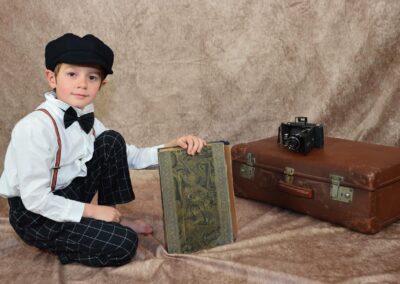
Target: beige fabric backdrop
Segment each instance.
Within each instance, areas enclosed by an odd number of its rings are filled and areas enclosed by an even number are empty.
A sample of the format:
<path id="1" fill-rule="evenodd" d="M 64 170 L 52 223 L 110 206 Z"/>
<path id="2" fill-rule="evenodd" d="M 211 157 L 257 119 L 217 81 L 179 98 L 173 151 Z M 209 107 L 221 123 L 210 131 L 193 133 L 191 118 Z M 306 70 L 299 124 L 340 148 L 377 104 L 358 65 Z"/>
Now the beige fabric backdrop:
<path id="1" fill-rule="evenodd" d="M 104 1 L 88 1 L 0 0 L 0 97 L 0 160 L 3 160 L 13 126 L 21 118 L 36 107 L 43 99 L 42 93 L 48 89 L 44 76 L 44 47 L 48 41 L 68 32 L 84 35 L 92 32 L 111 46 L 116 54 L 113 75 L 96 103 L 96 113 L 105 125 L 121 132 L 128 142 L 141 146 L 159 144 L 184 133 L 193 133 L 210 140 L 226 139 L 234 144 L 275 135 L 280 122 L 293 120 L 295 116 L 308 116 L 310 121 L 323 123 L 327 135 L 400 147 L 400 0 L 365 0 L 361 1 L 327 0 L 272 0 L 266 1 L 233 0 L 205 1 L 175 0 L 134 1 L 126 0 Z M 269 233 L 258 226 L 264 223 L 267 228 L 269 207 L 255 212 L 261 206 L 239 201 L 241 226 L 253 219 L 254 224 L 239 233 L 239 240 L 249 239 L 258 232 Z M 279 279 L 287 282 L 300 280 L 266 270 L 246 269 L 255 259 L 243 257 L 240 261 L 247 264 L 234 270 L 242 282 L 252 275 Z M 17 241 L 7 222 L 6 203 L 1 203 L 3 237 L 3 247 L 18 247 L 24 251 L 27 247 Z M 272 270 L 292 273 L 301 276 L 301 271 L 312 272 L 315 267 L 291 266 L 284 262 L 280 271 L 276 266 Z M 326 278 L 320 273 L 310 278 L 329 281 L 349 279 L 339 273 L 342 268 L 335 264 L 338 271 Z M 185 269 L 184 260 L 177 259 L 162 279 L 174 279 L 174 267 Z M 3 272 L 13 268 L 20 258 L 0 268 Z M 387 262 L 389 271 L 400 271 L 394 262 Z M 138 260 L 152 258 L 153 254 L 139 253 Z M 161 229 L 161 212 L 157 213 L 156 229 Z M 131 278 L 127 267 L 116 271 Z M 76 280 L 75 268 L 69 268 L 69 276 Z M 345 231 L 333 229 L 346 238 L 352 238 Z M 200 272 L 189 277 L 202 277 L 207 280 L 206 274 Z M 43 264 L 51 256 L 38 255 Z M 146 276 L 139 279 L 157 279 L 157 274 Z M 161 265 L 160 255 L 151 261 Z M 147 266 L 134 266 L 138 273 Z M 162 240 L 162 233 L 156 230 L 156 237 Z M 393 279 L 382 273 L 379 279 Z M 359 248 L 353 246 L 349 253 L 357 252 Z M 52 277 L 59 279 L 60 275 L 53 271 Z M 52 267 L 59 264 L 51 258 Z M 362 277 L 353 270 L 350 275 Z M 359 237 L 355 236 L 352 241 L 357 244 Z M 260 267 L 271 268 L 267 262 Z M 319 250 L 321 257 L 328 252 Z M 391 232 L 398 232 L 398 224 Z M 2 251 L 3 256 L 13 253 Z M 260 246 L 264 239 L 259 235 Z M 378 268 L 370 263 L 371 270 Z M 397 249 L 385 243 L 387 248 Z M 298 216 L 289 216 L 296 221 Z M 233 280 L 227 276 L 226 282 Z"/>
<path id="2" fill-rule="evenodd" d="M 296 115 L 308 116 L 311 121 L 324 123 L 327 135 L 390 145 L 400 145 L 400 90 L 400 1 L 342 1 L 281 0 L 271 1 L 162 1 L 41 1 L 1 1 L 0 19 L 1 77 L 0 159 L 3 160 L 11 129 L 20 118 L 35 108 L 43 100 L 42 93 L 48 88 L 44 78 L 44 46 L 50 40 L 67 32 L 83 35 L 93 33 L 109 44 L 116 53 L 114 71 L 96 104 L 97 116 L 109 127 L 120 131 L 129 142 L 140 146 L 157 144 L 181 134 L 194 133 L 211 140 L 226 139 L 236 143 L 275 135 L 280 122 L 293 120 Z"/>

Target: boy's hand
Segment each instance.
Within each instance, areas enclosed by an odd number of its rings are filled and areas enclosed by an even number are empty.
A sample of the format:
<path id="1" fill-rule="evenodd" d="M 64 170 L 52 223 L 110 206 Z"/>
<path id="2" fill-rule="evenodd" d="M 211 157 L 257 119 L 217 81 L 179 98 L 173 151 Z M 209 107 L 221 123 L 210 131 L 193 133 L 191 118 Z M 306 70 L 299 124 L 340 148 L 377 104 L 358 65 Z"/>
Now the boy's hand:
<path id="1" fill-rule="evenodd" d="M 165 144 L 166 147 L 180 146 L 184 149 L 186 149 L 188 154 L 191 155 L 201 152 L 202 148 L 207 145 L 206 141 L 196 136 L 192 135 L 187 135 L 185 136 L 179 137 Z"/>
<path id="2" fill-rule="evenodd" d="M 113 207 L 100 205 L 90 204 L 85 204 L 84 212 L 83 213 L 83 217 L 91 218 L 108 222 L 115 222 L 120 223 L 121 219 L 121 214 L 117 209 Z"/>

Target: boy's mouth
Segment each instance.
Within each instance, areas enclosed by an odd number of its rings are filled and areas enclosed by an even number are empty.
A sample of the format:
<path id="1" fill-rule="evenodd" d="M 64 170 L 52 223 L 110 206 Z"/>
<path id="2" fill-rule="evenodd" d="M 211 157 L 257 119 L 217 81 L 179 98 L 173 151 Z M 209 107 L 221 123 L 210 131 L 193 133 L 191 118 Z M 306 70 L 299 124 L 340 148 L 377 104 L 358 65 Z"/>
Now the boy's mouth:
<path id="1" fill-rule="evenodd" d="M 88 96 L 85 94 L 73 93 L 72 95 L 79 98 L 85 98 Z"/>

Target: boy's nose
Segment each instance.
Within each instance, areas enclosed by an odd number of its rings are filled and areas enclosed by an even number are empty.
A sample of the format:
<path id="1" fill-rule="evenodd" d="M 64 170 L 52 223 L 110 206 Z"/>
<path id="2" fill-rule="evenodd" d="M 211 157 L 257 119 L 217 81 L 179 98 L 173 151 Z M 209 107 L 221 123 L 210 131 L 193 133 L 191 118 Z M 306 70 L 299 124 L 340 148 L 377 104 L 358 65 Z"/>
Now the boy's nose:
<path id="1" fill-rule="evenodd" d="M 87 87 L 87 78 L 84 76 L 83 76 L 79 78 L 78 85 L 79 88 L 83 88 L 86 89 Z"/>

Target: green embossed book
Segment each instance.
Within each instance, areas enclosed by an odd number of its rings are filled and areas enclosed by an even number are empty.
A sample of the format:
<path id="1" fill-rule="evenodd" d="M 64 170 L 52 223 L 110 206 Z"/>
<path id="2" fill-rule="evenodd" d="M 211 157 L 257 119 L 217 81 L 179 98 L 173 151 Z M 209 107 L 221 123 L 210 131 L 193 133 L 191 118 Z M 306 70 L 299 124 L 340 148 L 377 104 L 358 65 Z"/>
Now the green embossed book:
<path id="1" fill-rule="evenodd" d="M 184 149 L 177 147 L 159 149 L 158 154 L 164 222 L 165 241 L 168 253 L 189 253 L 226 244 L 233 242 L 236 237 L 237 228 L 232 181 L 230 146 L 219 143 L 209 143 L 200 153 L 193 156 L 188 155 Z"/>

